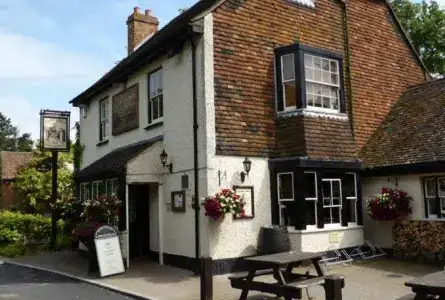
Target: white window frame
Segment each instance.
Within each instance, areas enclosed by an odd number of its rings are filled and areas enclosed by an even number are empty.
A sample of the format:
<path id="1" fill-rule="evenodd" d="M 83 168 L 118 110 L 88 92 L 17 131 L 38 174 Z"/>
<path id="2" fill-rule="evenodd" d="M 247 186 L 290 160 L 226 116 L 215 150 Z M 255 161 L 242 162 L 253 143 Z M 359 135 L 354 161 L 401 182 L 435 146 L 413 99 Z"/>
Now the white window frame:
<path id="1" fill-rule="evenodd" d="M 149 119 L 150 123 L 149 124 L 157 123 L 158 122 L 162 122 L 164 114 L 163 109 L 161 111 L 160 107 L 160 103 L 159 99 L 162 99 L 162 102 L 164 101 L 163 92 L 164 88 L 163 82 L 164 84 L 163 75 L 163 68 L 161 68 L 149 74 L 148 85 L 149 83 L 149 95 L 148 104 L 150 107 L 150 111 L 149 109 L 150 114 Z M 161 73 L 162 81 L 162 91 L 155 94 L 151 95 L 152 88 L 151 83 L 151 78 L 156 74 L 158 74 Z M 158 117 L 155 119 L 153 116 L 153 99 L 156 99 L 154 98 L 158 98 Z M 162 107 L 163 108 L 164 107 L 164 103 L 162 103 Z"/>
<path id="2" fill-rule="evenodd" d="M 292 111 L 296 110 L 297 105 L 293 106 L 286 106 L 286 98 L 285 83 L 294 81 L 293 82 L 296 87 L 296 78 L 295 59 L 295 53 L 289 53 L 281 55 L 280 59 L 281 67 L 281 77 L 282 93 L 281 98 L 282 96 L 283 106 L 283 111 Z M 291 66 L 293 66 L 294 74 L 294 78 L 292 79 L 284 80 L 284 69 L 283 58 L 286 56 L 292 56 L 294 64 Z"/>
<path id="3" fill-rule="evenodd" d="M 90 183 L 89 182 L 85 182 L 80 184 L 80 201 L 83 202 L 90 199 L 87 198 L 90 198 L 90 189 L 89 191 L 88 187 Z"/>
<path id="4" fill-rule="evenodd" d="M 103 181 L 99 180 L 97 181 L 93 181 L 91 185 L 92 187 L 91 199 L 92 198 L 98 197 L 100 196 L 99 193 L 99 184 Z"/>
<path id="5" fill-rule="evenodd" d="M 358 195 L 357 184 L 357 174 L 352 172 L 346 172 L 347 175 L 353 175 L 354 177 L 354 188 L 355 196 L 353 197 L 350 196 L 345 198 L 348 201 L 354 201 L 354 206 L 355 222 L 348 222 L 348 224 L 357 224 L 357 210 L 358 198 L 357 193 Z"/>
<path id="6" fill-rule="evenodd" d="M 430 200 L 435 201 L 436 201 L 436 195 L 438 187 L 437 184 L 438 186 L 438 177 L 427 177 L 429 178 L 424 178 L 424 184 L 425 196 L 428 214 L 428 219 L 438 219 L 438 215 L 434 213 L 430 213 Z M 435 189 L 435 191 L 433 195 L 428 195 L 427 182 L 429 180 L 433 181 L 435 185 Z"/>
<path id="7" fill-rule="evenodd" d="M 310 229 L 314 229 L 317 228 L 318 220 L 318 205 L 317 207 L 318 199 L 318 187 L 317 172 L 313 171 L 306 171 L 303 173 L 308 174 L 314 174 L 315 176 L 315 198 L 309 198 L 311 197 L 305 198 L 306 203 L 307 202 L 315 202 L 315 225 L 312 225 L 306 224 L 306 230 Z"/>
<path id="8" fill-rule="evenodd" d="M 282 210 L 286 207 L 285 206 L 283 203 L 283 202 L 287 202 L 294 201 L 295 192 L 294 189 L 294 183 L 293 185 L 294 179 L 294 173 L 292 172 L 284 172 L 280 173 L 277 173 L 277 196 L 279 208 L 279 221 L 280 225 L 284 225 L 283 222 Z M 288 198 L 282 199 L 280 197 L 280 175 L 289 175 L 290 173 L 292 180 L 292 199 L 286 199 Z"/>
<path id="9" fill-rule="evenodd" d="M 100 126 L 99 131 L 99 141 L 103 141 L 108 140 L 109 136 L 109 132 L 110 128 L 109 123 L 109 98 L 106 98 L 99 101 L 99 122 Z M 102 107 L 105 106 L 105 108 Z"/>
<path id="10" fill-rule="evenodd" d="M 330 218 L 332 222 L 332 209 L 339 209 L 339 222 L 337 223 L 324 223 L 324 227 L 336 227 L 341 226 L 342 222 L 342 192 L 342 183 L 341 179 L 337 178 L 324 178 L 323 177 L 322 182 L 330 182 L 330 195 L 331 195 L 330 199 L 331 204 L 329 205 L 325 205 L 324 196 L 323 194 L 321 198 L 323 202 L 323 209 L 328 208 L 330 209 Z M 340 199 L 339 204 L 333 204 L 333 182 L 339 182 L 339 187 L 340 191 L 339 195 Z M 324 213 L 323 211 L 323 215 L 324 217 Z"/>
<path id="11" fill-rule="evenodd" d="M 308 104 L 308 99 L 307 94 L 308 96 L 307 85 L 305 88 L 306 92 L 304 96 L 306 100 L 306 109 L 313 111 L 332 113 L 340 113 L 341 99 L 341 93 L 340 95 L 341 88 L 340 65 L 339 60 L 325 57 L 318 55 L 310 53 L 304 53 L 303 58 L 304 71 L 306 73 L 306 68 L 311 69 L 315 72 L 314 64 L 310 67 L 306 65 L 306 61 L 305 56 L 312 56 L 312 62 L 314 57 L 319 58 L 322 60 L 328 60 L 330 67 L 331 62 L 335 62 L 337 66 L 337 72 L 335 73 L 329 71 L 330 74 L 338 75 L 338 84 L 327 83 L 323 82 L 323 75 L 321 75 L 321 82 L 314 79 L 307 79 L 307 75 L 305 74 L 305 80 L 304 84 L 310 83 L 329 87 L 333 87 L 337 88 L 337 109 L 331 108 L 316 107 L 316 106 Z M 314 97 L 316 96 L 320 96 L 323 98 L 323 95 L 313 94 L 315 93 L 308 93 Z M 330 104 L 332 103 L 332 98 L 333 97 L 329 96 Z M 321 66 L 320 72 L 324 71 Z M 321 105 L 323 105 L 323 99 L 320 101 L 322 101 Z"/>
<path id="12" fill-rule="evenodd" d="M 111 179 L 107 179 L 105 182 L 105 194 L 108 196 L 117 196 L 114 192 L 117 185 L 116 186 L 116 182 L 119 180 L 117 178 L 113 178 Z M 108 183 L 111 182 L 111 188 L 112 192 L 111 194 L 108 190 Z"/>

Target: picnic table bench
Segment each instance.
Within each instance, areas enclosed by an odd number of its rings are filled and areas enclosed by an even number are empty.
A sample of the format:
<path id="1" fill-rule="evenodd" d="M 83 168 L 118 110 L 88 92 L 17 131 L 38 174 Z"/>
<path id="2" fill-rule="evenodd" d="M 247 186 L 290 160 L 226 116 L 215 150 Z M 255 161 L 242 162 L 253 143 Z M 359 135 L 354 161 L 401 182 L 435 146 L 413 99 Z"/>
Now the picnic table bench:
<path id="1" fill-rule="evenodd" d="M 427 275 L 416 278 L 405 283 L 406 286 L 411 287 L 415 295 L 411 295 L 411 299 L 416 300 L 423 300 L 432 299 L 445 300 L 445 270 L 440 272 L 432 273 Z M 408 299 L 409 296 L 404 296 L 406 297 L 400 299 Z"/>
<path id="2" fill-rule="evenodd" d="M 332 283 L 336 290 L 340 290 L 340 298 L 330 298 L 334 300 L 341 299 L 341 290 L 344 286 L 344 278 L 337 276 L 325 276 L 324 272 L 319 263 L 322 257 L 323 253 L 301 253 L 293 251 L 245 258 L 243 259 L 249 271 L 228 276 L 232 287 L 238 289 L 242 290 L 239 300 L 246 300 L 249 291 L 258 291 L 275 295 L 278 297 L 285 297 L 286 300 L 291 299 L 301 299 L 302 295 L 302 290 L 314 286 L 324 286 L 326 280 Z M 311 261 L 315 268 L 317 275 L 311 275 L 307 272 L 303 274 L 294 273 L 291 271 L 303 261 Z M 255 280 L 254 279 L 265 275 L 272 275 L 277 282 L 273 283 Z M 330 291 L 331 294 L 339 292 Z M 334 287 L 329 289 L 333 291 Z"/>

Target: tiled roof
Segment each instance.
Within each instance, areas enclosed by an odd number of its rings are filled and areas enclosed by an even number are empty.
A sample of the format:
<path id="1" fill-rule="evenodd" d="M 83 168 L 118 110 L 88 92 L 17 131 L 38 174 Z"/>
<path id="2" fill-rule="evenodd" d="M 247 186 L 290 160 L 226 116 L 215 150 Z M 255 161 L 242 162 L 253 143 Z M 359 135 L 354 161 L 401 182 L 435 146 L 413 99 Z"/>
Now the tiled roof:
<path id="1" fill-rule="evenodd" d="M 96 176 L 103 176 L 105 177 L 112 173 L 114 177 L 115 176 L 124 171 L 127 164 L 130 160 L 134 158 L 147 148 L 159 141 L 163 139 L 163 136 L 157 136 L 157 137 L 132 144 L 126 146 L 115 150 L 104 156 L 91 164 L 85 168 L 76 173 L 76 177 L 80 179 L 87 179 Z"/>
<path id="2" fill-rule="evenodd" d="M 2 179 L 14 179 L 20 169 L 26 165 L 32 160 L 33 156 L 33 152 L 16 152 L 2 151 L 0 155 L 1 163 L 1 175 Z"/>
<path id="3" fill-rule="evenodd" d="M 411 87 L 403 93 L 400 99 L 395 103 L 387 117 L 370 139 L 359 155 L 367 168 L 424 163 L 432 162 L 445 161 L 445 79 L 440 79 Z"/>

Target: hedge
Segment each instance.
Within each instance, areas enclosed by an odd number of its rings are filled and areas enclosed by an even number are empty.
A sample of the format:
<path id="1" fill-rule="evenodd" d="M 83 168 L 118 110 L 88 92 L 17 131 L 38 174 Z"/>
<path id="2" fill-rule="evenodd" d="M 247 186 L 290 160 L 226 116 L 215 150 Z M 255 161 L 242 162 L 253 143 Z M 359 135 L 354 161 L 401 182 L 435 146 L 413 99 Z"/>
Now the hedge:
<path id="1" fill-rule="evenodd" d="M 24 214 L 16 212 L 2 211 L 4 212 L 0 212 L 0 243 L 4 244 L 7 243 L 13 243 L 26 240 L 44 240 L 50 238 L 51 234 L 51 218 L 40 215 Z M 58 232 L 63 232 L 63 221 L 58 221 Z"/>

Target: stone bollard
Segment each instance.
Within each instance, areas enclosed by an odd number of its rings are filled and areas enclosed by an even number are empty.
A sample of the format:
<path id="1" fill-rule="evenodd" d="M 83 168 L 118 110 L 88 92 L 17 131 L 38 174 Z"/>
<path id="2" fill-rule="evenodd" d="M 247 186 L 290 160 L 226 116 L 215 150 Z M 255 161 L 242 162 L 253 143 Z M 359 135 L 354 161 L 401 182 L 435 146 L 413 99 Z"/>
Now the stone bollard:
<path id="1" fill-rule="evenodd" d="M 325 277 L 325 286 L 324 284 L 325 292 L 325 299 L 328 300 L 342 300 L 342 289 L 345 285 L 344 276 L 338 275 L 329 275 Z"/>

